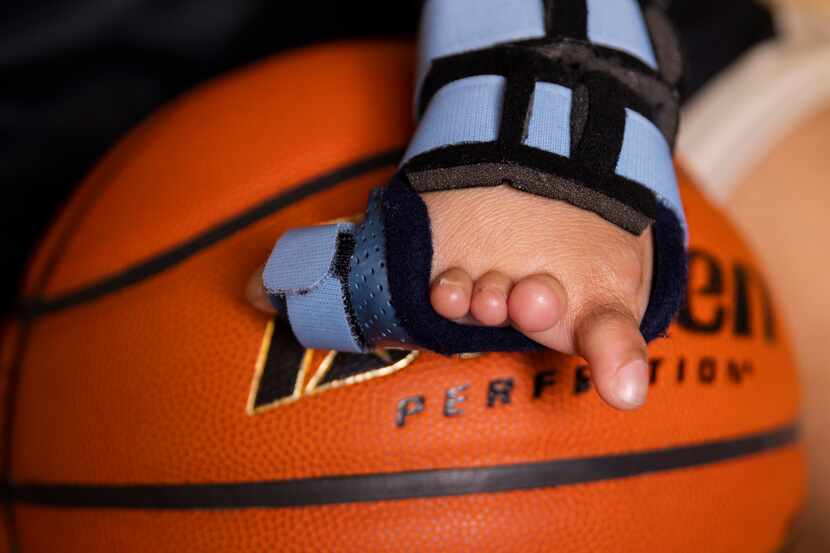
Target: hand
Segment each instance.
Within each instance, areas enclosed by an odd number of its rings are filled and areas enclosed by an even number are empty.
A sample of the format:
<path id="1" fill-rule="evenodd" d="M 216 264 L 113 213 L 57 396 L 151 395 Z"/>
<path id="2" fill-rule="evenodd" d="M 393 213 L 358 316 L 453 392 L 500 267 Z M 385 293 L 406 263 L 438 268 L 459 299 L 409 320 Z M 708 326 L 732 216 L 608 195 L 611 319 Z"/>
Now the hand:
<path id="1" fill-rule="evenodd" d="M 427 193 L 423 195 L 431 219 L 433 246 L 431 301 L 436 313 L 461 323 L 492 326 L 511 325 L 536 342 L 560 352 L 582 356 L 588 361 L 596 389 L 609 404 L 620 409 L 633 409 L 644 403 L 648 389 L 647 347 L 638 327 L 648 303 L 652 271 L 652 241 L 650 228 L 636 237 L 594 214 L 565 203 L 521 192 L 509 187 L 490 187 Z M 254 305 L 266 311 L 273 311 L 261 285 L 261 269 L 252 277 L 247 293 Z"/>

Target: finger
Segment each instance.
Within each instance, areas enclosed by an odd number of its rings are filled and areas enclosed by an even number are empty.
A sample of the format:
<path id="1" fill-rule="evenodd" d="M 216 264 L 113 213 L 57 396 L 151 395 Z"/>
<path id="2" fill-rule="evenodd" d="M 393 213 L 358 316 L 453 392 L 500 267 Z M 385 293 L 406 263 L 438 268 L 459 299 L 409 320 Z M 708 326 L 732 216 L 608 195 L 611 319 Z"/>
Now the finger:
<path id="1" fill-rule="evenodd" d="M 512 286 L 512 280 L 501 272 L 491 271 L 480 277 L 474 285 L 470 308 L 471 315 L 481 324 L 487 326 L 497 326 L 504 325 L 508 319 L 508 299 Z"/>
<path id="2" fill-rule="evenodd" d="M 549 330 L 561 320 L 566 312 L 567 306 L 567 295 L 564 288 L 556 278 L 546 274 L 538 274 L 529 276 L 516 283 L 510 293 L 508 300 L 508 309 L 509 317 L 515 327 L 523 333 L 535 333 Z"/>
<path id="3" fill-rule="evenodd" d="M 263 274 L 264 266 L 260 266 L 249 279 L 246 288 L 246 297 L 250 303 L 254 305 L 258 309 L 267 313 L 272 314 L 276 312 L 268 297 L 263 285 Z"/>
<path id="4" fill-rule="evenodd" d="M 431 304 L 437 313 L 449 319 L 461 319 L 469 313 L 473 283 L 471 277 L 462 269 L 454 268 L 446 271 L 437 277 L 433 282 L 430 294 Z"/>
<path id="5" fill-rule="evenodd" d="M 627 410 L 634 409 L 642 405 L 645 401 L 648 390 L 648 375 L 647 348 L 635 317 L 626 309 L 609 306 L 593 310 L 578 318 L 575 328 L 575 338 L 578 352 L 589 364 L 593 381 L 601 397 L 612 406 Z"/>

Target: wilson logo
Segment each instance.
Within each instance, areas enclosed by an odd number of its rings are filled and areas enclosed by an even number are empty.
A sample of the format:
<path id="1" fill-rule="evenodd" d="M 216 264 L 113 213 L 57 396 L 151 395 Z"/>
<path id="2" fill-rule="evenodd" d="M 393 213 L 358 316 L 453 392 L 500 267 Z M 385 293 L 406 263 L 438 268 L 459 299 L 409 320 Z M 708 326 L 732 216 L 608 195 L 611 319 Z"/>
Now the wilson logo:
<path id="1" fill-rule="evenodd" d="M 252 415 L 299 400 L 303 397 L 336 388 L 355 384 L 396 372 L 412 363 L 418 355 L 417 351 L 390 349 L 380 349 L 368 354 L 359 354 L 307 349 L 297 342 L 287 322 L 278 317 L 269 321 L 263 338 L 247 408 L 248 413 Z"/>
<path id="2" fill-rule="evenodd" d="M 257 414 L 275 407 L 297 401 L 302 397 L 392 374 L 412 364 L 419 354 L 416 350 L 380 349 L 368 354 L 357 354 L 307 349 L 297 342 L 286 320 L 276 317 L 268 323 L 261 345 L 247 407 L 248 414 Z M 686 299 L 674 323 L 686 331 L 697 334 L 714 334 L 729 333 L 737 339 L 760 339 L 770 343 L 776 340 L 775 316 L 766 285 L 756 269 L 738 262 L 724 262 L 715 255 L 693 248 L 689 253 L 690 282 Z M 652 359 L 652 385 L 656 382 L 659 374 L 671 374 L 678 384 L 694 377 L 705 385 L 724 378 L 736 384 L 752 374 L 753 368 L 748 361 L 732 358 L 719 361 L 710 356 L 697 361 L 681 356 L 674 368 L 659 359 Z M 575 392 L 579 393 L 591 387 L 585 366 L 577 371 Z M 398 424 L 421 410 L 413 398 L 398 414 Z M 476 354 L 457 356 L 462 359 Z"/>

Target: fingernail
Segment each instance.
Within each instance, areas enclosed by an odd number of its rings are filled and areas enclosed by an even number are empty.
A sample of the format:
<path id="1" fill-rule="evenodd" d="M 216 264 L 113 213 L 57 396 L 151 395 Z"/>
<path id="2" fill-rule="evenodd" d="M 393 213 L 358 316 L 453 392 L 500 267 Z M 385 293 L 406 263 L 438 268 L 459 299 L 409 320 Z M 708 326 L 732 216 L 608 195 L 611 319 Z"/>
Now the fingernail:
<path id="1" fill-rule="evenodd" d="M 647 364 L 641 359 L 636 359 L 624 365 L 618 369 L 616 377 L 616 395 L 621 402 L 633 408 L 641 406 L 645 401 L 648 389 L 648 377 Z"/>
<path id="2" fill-rule="evenodd" d="M 469 303 L 468 293 L 464 286 L 459 282 L 448 279 L 442 277 L 438 283 L 439 288 L 443 289 L 444 301 L 448 301 L 454 306 L 449 309 L 459 309 L 463 306 L 463 313 L 456 315 L 459 317 L 463 316 L 469 308 Z M 457 317 L 449 313 L 444 314 L 452 319 Z"/>
<path id="3" fill-rule="evenodd" d="M 477 286 L 473 292 L 480 294 L 481 293 L 491 293 L 499 298 L 506 299 L 506 295 L 504 290 L 496 286 L 479 287 Z"/>
<path id="4" fill-rule="evenodd" d="M 439 277 L 438 284 L 441 286 L 447 286 L 463 290 L 463 286 L 462 282 L 445 277 Z"/>

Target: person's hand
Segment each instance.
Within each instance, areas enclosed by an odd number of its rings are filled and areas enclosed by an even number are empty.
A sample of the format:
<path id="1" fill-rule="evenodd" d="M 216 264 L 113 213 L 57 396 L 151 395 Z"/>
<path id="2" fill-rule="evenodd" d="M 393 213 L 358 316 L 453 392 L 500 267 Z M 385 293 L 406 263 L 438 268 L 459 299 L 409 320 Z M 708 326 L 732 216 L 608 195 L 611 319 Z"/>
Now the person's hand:
<path id="1" fill-rule="evenodd" d="M 648 388 L 647 348 L 638 326 L 648 304 L 652 270 L 652 244 L 650 228 L 637 238 L 594 214 L 565 203 L 517 191 L 507 186 L 494 188 L 475 188 L 423 194 L 432 224 L 433 248 L 431 301 L 436 313 L 461 323 L 495 326 L 510 325 L 546 347 L 565 353 L 579 355 L 587 359 L 597 391 L 610 405 L 622 409 L 633 409 L 644 403 Z M 248 293 L 254 304 L 265 310 L 271 310 L 259 273 L 252 278 Z"/>

